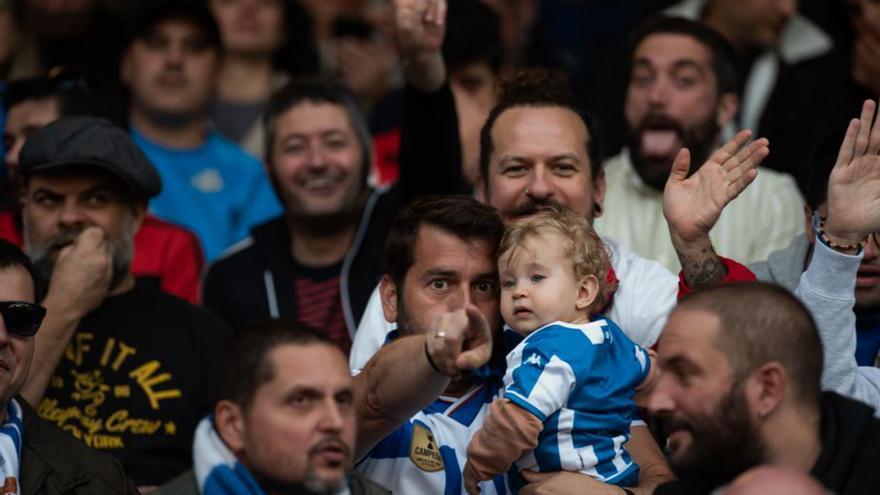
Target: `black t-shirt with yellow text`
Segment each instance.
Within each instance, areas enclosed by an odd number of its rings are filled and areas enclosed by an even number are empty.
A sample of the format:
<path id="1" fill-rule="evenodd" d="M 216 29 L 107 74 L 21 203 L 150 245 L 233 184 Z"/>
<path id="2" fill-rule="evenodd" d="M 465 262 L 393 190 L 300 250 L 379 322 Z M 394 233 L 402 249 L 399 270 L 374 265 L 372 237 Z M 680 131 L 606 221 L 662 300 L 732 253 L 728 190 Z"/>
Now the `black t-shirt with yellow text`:
<path id="1" fill-rule="evenodd" d="M 221 322 L 208 312 L 141 282 L 134 289 L 124 294 L 108 298 L 99 308 L 85 317 L 71 339 L 38 407 L 39 414 L 91 447 L 115 455 L 122 463 L 129 477 L 138 485 L 160 485 L 191 467 L 193 433 L 198 422 L 210 409 L 210 383 L 215 357 L 229 331 Z"/>

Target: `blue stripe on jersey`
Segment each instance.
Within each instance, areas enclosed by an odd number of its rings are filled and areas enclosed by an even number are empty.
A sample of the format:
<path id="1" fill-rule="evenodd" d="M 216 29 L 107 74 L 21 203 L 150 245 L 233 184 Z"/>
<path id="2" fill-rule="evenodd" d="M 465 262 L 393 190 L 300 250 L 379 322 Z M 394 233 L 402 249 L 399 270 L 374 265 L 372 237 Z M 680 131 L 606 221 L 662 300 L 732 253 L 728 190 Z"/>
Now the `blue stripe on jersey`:
<path id="1" fill-rule="evenodd" d="M 455 450 L 447 446 L 440 446 L 440 453 L 444 463 L 444 470 L 446 477 L 446 481 L 444 495 L 461 495 L 462 491 L 462 469 L 459 465 Z"/>
<path id="2" fill-rule="evenodd" d="M 503 474 L 497 476 L 493 478 L 492 482 L 495 489 L 498 494 L 505 494 L 507 491 L 505 482 Z"/>
<path id="3" fill-rule="evenodd" d="M 494 387 L 488 386 L 484 383 L 465 401 L 453 410 L 447 413 L 447 416 L 465 426 L 470 426 L 485 404 L 492 401 Z"/>
<path id="4" fill-rule="evenodd" d="M 504 398 L 510 400 L 516 404 L 529 412 L 535 416 L 543 422 L 547 422 L 547 417 L 539 410 L 530 403 L 524 398 L 517 393 L 512 391 L 508 391 L 504 393 Z"/>
<path id="5" fill-rule="evenodd" d="M 413 426 L 412 422 L 407 421 L 377 444 L 374 448 L 357 463 L 358 464 L 368 459 L 381 459 L 409 457 L 409 447 L 412 440 L 413 430 Z"/>

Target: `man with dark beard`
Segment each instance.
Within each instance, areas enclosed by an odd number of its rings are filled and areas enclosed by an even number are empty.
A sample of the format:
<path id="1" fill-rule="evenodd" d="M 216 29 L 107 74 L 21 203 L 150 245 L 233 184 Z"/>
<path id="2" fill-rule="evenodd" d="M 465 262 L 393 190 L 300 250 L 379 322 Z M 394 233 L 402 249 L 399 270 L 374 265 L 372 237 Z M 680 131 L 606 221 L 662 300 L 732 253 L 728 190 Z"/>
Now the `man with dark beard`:
<path id="1" fill-rule="evenodd" d="M 627 149 L 604 163 L 606 183 L 605 214 L 594 222 L 597 231 L 644 257 L 658 261 L 674 272 L 679 269 L 679 262 L 669 238 L 662 211 L 663 189 L 676 156 L 683 147 L 691 151 L 691 163 L 702 164 L 719 144 L 721 129 L 735 116 L 738 106 L 735 54 L 729 44 L 711 28 L 685 19 L 659 17 L 647 21 L 634 33 L 630 61 L 630 76 L 624 110 L 628 130 Z M 785 246 L 791 237 L 804 231 L 798 208 L 801 198 L 793 179 L 787 175 L 762 168 L 757 178 L 739 197 L 731 201 L 710 233 L 710 238 L 718 253 L 745 262 L 763 260 L 770 253 Z"/>
<path id="2" fill-rule="evenodd" d="M 820 388 L 823 360 L 822 345 L 811 315 L 795 297 L 780 287 L 754 281 L 711 288 L 686 297 L 671 315 L 658 343 L 659 380 L 649 400 L 649 411 L 667 420 L 669 461 L 680 480 L 659 486 L 655 494 L 709 493 L 756 465 L 767 464 L 781 465 L 810 473 L 831 491 L 842 494 L 880 493 L 880 472 L 875 468 L 880 460 L 880 420 L 874 419 L 872 408 L 830 392 L 822 393 Z"/>
<path id="3" fill-rule="evenodd" d="M 141 487 L 160 485 L 191 466 L 191 444 L 196 425 L 209 408 L 208 379 L 213 360 L 228 330 L 212 315 L 133 277 L 130 269 L 134 235 L 144 219 L 148 199 L 158 193 L 162 184 L 154 168 L 125 132 L 106 121 L 90 117 L 65 117 L 41 128 L 29 137 L 20 154 L 19 168 L 23 183 L 22 216 L 26 249 L 50 288 L 42 304 L 49 309 L 41 333 L 36 338 L 33 366 L 21 393 L 43 418 L 59 426 L 86 445 L 116 455 L 131 478 Z"/>
<path id="4" fill-rule="evenodd" d="M 352 92 L 339 84 L 320 80 L 293 81 L 274 94 L 266 108 L 266 166 L 285 211 L 284 215 L 252 229 L 252 236 L 211 267 L 204 284 L 204 304 L 234 328 L 265 318 L 288 318 L 322 330 L 347 354 L 354 334 L 372 291 L 381 278 L 384 244 L 395 213 L 418 195 L 451 193 L 462 188 L 456 119 L 451 91 L 439 91 L 445 84 L 445 70 L 439 48 L 442 41 L 443 24 L 436 14 L 413 21 L 422 36 L 401 36 L 401 51 L 410 63 L 406 65 L 409 86 L 405 92 L 399 181 L 389 189 L 371 190 L 366 180 L 374 156 L 366 120 Z M 454 146 L 435 147 L 436 140 L 455 142 Z M 452 130 L 449 136 L 438 136 L 438 129 Z"/>

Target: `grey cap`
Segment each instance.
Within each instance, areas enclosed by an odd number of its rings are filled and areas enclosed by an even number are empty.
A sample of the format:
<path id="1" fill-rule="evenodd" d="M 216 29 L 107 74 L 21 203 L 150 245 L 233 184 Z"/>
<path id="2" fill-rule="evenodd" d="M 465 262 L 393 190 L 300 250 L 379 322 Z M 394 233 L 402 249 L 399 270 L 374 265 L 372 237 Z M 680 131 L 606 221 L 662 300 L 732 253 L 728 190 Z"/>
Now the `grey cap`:
<path id="1" fill-rule="evenodd" d="M 21 151 L 18 165 L 20 174 L 26 178 L 42 172 L 55 171 L 71 167 L 95 167 L 120 178 L 137 198 L 150 198 L 161 192 L 161 180 L 158 173 L 149 160 L 125 131 L 104 119 L 86 116 L 64 117 L 49 124 L 33 133 L 26 141 Z"/>

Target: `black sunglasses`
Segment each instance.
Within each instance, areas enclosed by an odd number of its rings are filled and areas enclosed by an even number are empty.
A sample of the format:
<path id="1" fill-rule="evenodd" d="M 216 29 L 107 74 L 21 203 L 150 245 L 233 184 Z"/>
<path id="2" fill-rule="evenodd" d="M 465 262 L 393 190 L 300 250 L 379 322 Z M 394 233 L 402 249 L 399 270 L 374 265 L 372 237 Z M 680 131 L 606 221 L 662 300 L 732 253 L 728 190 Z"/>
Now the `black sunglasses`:
<path id="1" fill-rule="evenodd" d="M 0 301 L 0 311 L 6 328 L 9 333 L 22 337 L 28 337 L 33 336 L 37 332 L 46 313 L 46 308 L 36 304 L 26 302 L 14 301 Z"/>

